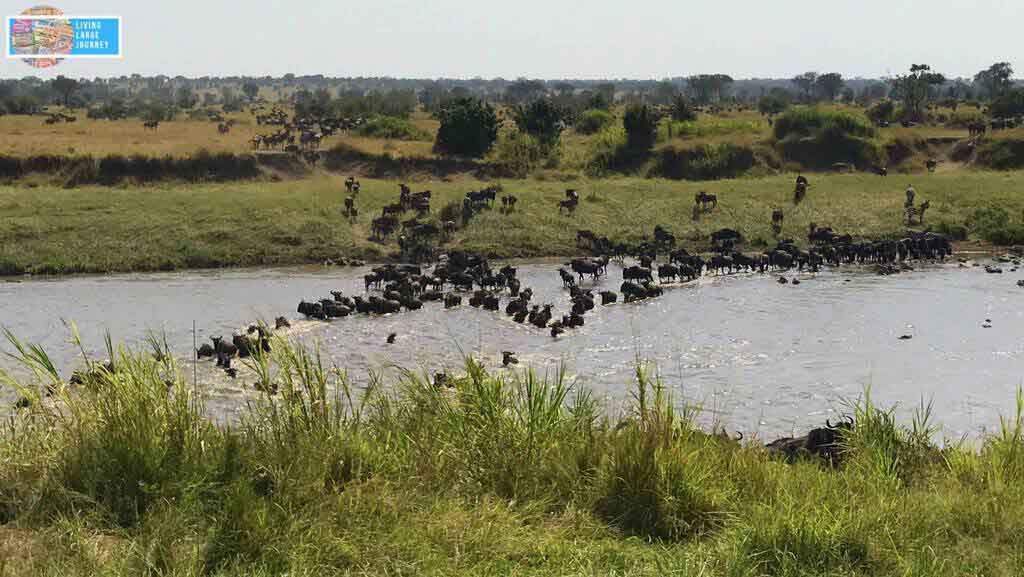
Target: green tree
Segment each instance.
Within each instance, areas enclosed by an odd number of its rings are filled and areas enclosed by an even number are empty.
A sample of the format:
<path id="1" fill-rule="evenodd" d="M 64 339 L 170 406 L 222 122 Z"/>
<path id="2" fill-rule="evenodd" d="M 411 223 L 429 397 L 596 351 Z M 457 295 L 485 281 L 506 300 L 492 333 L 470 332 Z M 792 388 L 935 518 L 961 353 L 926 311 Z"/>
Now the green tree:
<path id="1" fill-rule="evenodd" d="M 513 118 L 519 130 L 536 138 L 543 146 L 550 147 L 557 143 L 565 126 L 565 113 L 548 98 L 541 98 L 524 105 L 517 106 L 513 111 Z"/>
<path id="2" fill-rule="evenodd" d="M 895 77 L 890 80 L 894 97 L 898 98 L 903 104 L 903 115 L 907 120 L 918 121 L 923 120 L 925 105 L 929 97 L 930 89 L 945 82 L 945 78 L 942 74 L 934 72 L 929 65 L 919 64 L 913 64 L 908 74 Z"/>
<path id="3" fill-rule="evenodd" d="M 804 101 L 810 101 L 813 96 L 813 92 L 817 81 L 818 75 L 816 72 L 811 71 L 796 76 L 790 80 L 798 89 L 801 96 Z"/>
<path id="4" fill-rule="evenodd" d="M 1008 90 L 1012 84 L 1011 79 L 1013 74 L 1013 70 L 1011 64 L 1007 62 L 999 62 L 994 64 L 987 69 L 976 74 L 974 78 L 974 83 L 983 88 L 990 98 L 994 100 Z"/>
<path id="5" fill-rule="evenodd" d="M 474 98 L 460 98 L 447 102 L 439 112 L 440 125 L 434 147 L 436 151 L 443 154 L 472 157 L 480 157 L 486 154 L 493 146 L 497 138 L 499 122 L 496 112 L 490 104 Z"/>
<path id="6" fill-rule="evenodd" d="M 1005 92 L 993 101 L 990 108 L 990 113 L 993 118 L 1004 118 L 1016 116 L 1024 114 L 1024 90 L 1020 89 L 1014 89 Z"/>
<path id="7" fill-rule="evenodd" d="M 627 136 L 627 147 L 633 152 L 646 152 L 653 148 L 656 138 L 658 120 L 653 112 L 648 106 L 641 104 L 633 104 L 626 109 L 623 121 L 623 125 Z"/>
<path id="8" fill-rule="evenodd" d="M 186 86 L 182 86 L 177 92 L 175 98 L 175 103 L 179 108 L 188 109 L 193 108 L 198 101 L 198 99 L 190 88 Z"/>
<path id="9" fill-rule="evenodd" d="M 700 104 L 706 104 L 720 100 L 725 96 L 728 88 L 734 81 L 730 76 L 722 74 L 703 74 L 687 77 L 687 89 L 692 97 Z"/>
<path id="10" fill-rule="evenodd" d="M 72 95 L 81 87 L 77 80 L 60 75 L 52 81 L 52 86 L 55 91 L 61 95 L 64 106 L 68 106 Z"/>
<path id="11" fill-rule="evenodd" d="M 834 101 L 841 91 L 845 84 L 845 82 L 841 74 L 837 73 L 826 73 L 817 77 L 815 81 L 815 87 L 824 100 L 830 102 Z"/>

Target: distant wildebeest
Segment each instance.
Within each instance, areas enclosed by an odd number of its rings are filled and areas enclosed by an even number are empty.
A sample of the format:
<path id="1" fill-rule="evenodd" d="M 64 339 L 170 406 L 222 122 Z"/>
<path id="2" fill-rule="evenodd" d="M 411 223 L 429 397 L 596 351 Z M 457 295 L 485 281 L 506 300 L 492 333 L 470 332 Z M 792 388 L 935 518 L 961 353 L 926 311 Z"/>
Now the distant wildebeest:
<path id="1" fill-rule="evenodd" d="M 935 172 L 938 164 L 937 160 L 933 158 L 929 158 L 926 162 L 926 166 L 927 170 L 931 173 Z"/>
<path id="2" fill-rule="evenodd" d="M 155 130 L 157 129 L 159 125 L 159 121 L 147 121 L 143 123 L 144 129 L 150 129 Z"/>
<path id="3" fill-rule="evenodd" d="M 717 208 L 718 201 L 716 195 L 708 193 L 704 191 L 700 191 L 695 196 L 695 205 L 699 205 L 702 210 L 708 210 L 708 206 L 710 205 L 712 209 Z"/>
<path id="4" fill-rule="evenodd" d="M 219 123 L 218 126 L 218 130 L 219 134 L 227 134 L 230 130 L 230 126 L 224 123 Z"/>
<path id="5" fill-rule="evenodd" d="M 559 201 L 559 214 L 562 214 L 564 208 L 570 216 L 573 214 L 577 206 L 578 202 L 577 200 L 568 199 L 566 200 Z"/>

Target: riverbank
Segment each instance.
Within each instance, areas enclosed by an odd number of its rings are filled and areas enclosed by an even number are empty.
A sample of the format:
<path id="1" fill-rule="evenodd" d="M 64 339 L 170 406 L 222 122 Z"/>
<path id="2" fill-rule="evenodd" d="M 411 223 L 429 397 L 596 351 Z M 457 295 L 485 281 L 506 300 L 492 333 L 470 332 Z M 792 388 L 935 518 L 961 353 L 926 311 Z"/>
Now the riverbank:
<path id="1" fill-rule="evenodd" d="M 382 243 L 370 240 L 371 220 L 398 198 L 398 180 L 364 180 L 356 204 L 360 216 L 351 222 L 341 215 L 345 193 L 341 177 L 322 175 L 294 181 L 205 184 L 159 184 L 131 187 L 0 187 L 0 274 L 71 274 L 320 263 L 351 258 L 380 261 L 399 255 L 394 236 Z M 794 175 L 694 183 L 634 178 L 571 181 L 515 180 L 501 181 L 505 194 L 515 195 L 519 201 L 514 212 L 483 211 L 456 232 L 444 247 L 479 251 L 497 259 L 577 255 L 576 230 L 586 229 L 619 242 L 638 243 L 660 223 L 672 231 L 683 246 L 701 249 L 712 231 L 725 227 L 739 229 L 747 241 L 746 250 L 759 250 L 774 242 L 770 216 L 776 206 L 786 211 L 782 236 L 803 240 L 810 222 L 864 239 L 904 236 L 903 190 L 912 183 L 917 190 L 917 202 L 930 201 L 925 223 L 937 231 L 977 234 L 977 210 L 997 207 L 1005 211 L 1010 225 L 1019 227 L 1024 207 L 1024 183 L 1016 172 L 960 172 L 883 178 L 867 174 L 813 175 L 807 199 L 796 208 L 791 204 Z M 433 221 L 446 206 L 457 212 L 465 193 L 490 184 L 468 178 L 409 183 L 414 190 L 432 190 Z M 718 195 L 719 207 L 692 221 L 693 197 L 699 190 Z M 581 202 L 573 217 L 559 215 L 557 205 L 567 187 L 580 190 Z"/>
<path id="2" fill-rule="evenodd" d="M 668 567 L 693 575 L 1015 575 L 1024 559 L 1019 535 L 1024 528 L 1024 426 L 1020 401 L 1000 432 L 983 440 L 980 450 L 967 445 L 933 446 L 934 423 L 926 410 L 906 428 L 866 398 L 848 407 L 855 426 L 844 435 L 836 468 L 811 457 L 791 465 L 763 448 L 764 439 L 733 440 L 695 427 L 696 409 L 679 407 L 642 368 L 632 386 L 634 402 L 624 413 L 612 413 L 566 381 L 540 379 L 528 374 L 494 376 L 475 365 L 438 387 L 412 374 L 399 382 L 357 391 L 316 352 L 275 340 L 273 354 L 255 364 L 279 390 L 243 411 L 241 424 L 230 431 L 209 423 L 181 368 L 147 354 L 120 353 L 114 360 L 115 374 L 97 368 L 75 390 L 58 392 L 59 413 L 37 398 L 4 429 L 0 453 L 0 575 L 212 574 L 216 575 L 413 574 L 663 575 Z M 28 354 L 43 383 L 49 379 L 44 356 Z"/>

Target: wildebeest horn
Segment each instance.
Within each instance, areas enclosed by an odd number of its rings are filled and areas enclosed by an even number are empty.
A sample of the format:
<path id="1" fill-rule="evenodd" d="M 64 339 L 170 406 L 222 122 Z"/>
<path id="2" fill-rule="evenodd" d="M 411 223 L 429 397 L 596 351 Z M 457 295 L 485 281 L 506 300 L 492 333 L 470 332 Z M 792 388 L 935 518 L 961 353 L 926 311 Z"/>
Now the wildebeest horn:
<path id="1" fill-rule="evenodd" d="M 742 432 L 737 432 L 737 436 L 734 440 L 738 442 L 744 440 L 744 436 Z"/>
<path id="2" fill-rule="evenodd" d="M 829 419 L 826 419 L 826 426 L 827 428 L 832 429 L 834 428 L 831 424 Z"/>

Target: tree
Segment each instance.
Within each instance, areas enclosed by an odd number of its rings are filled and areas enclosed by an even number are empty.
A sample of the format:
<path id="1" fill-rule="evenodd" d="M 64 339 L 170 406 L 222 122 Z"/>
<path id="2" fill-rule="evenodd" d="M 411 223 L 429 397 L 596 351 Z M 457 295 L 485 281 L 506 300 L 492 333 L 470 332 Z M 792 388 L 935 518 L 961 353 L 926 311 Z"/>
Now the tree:
<path id="1" fill-rule="evenodd" d="M 542 98 L 525 105 L 517 106 L 513 111 L 513 118 L 519 130 L 535 137 L 543 146 L 550 147 L 557 143 L 565 126 L 565 113 L 548 98 Z"/>
<path id="2" fill-rule="evenodd" d="M 722 74 L 703 74 L 687 77 L 687 87 L 692 97 L 700 104 L 707 104 L 721 99 L 726 93 L 729 87 L 734 81 L 730 76 Z"/>
<path id="3" fill-rule="evenodd" d="M 528 102 L 544 96 L 546 92 L 543 81 L 535 80 L 520 79 L 506 87 L 504 98 L 506 102 L 514 104 Z"/>
<path id="4" fill-rule="evenodd" d="M 605 110 L 615 104 L 616 86 L 612 83 L 600 83 L 595 88 L 595 90 L 603 100 Z M 598 106 L 591 106 L 594 108 L 602 108 Z"/>
<path id="5" fill-rule="evenodd" d="M 499 123 L 496 113 L 491 105 L 475 98 L 459 98 L 446 103 L 439 113 L 440 126 L 437 134 L 434 149 L 442 154 L 475 157 L 481 157 L 492 148 L 497 138 Z"/>
<path id="6" fill-rule="evenodd" d="M 791 79 L 791 81 L 798 89 L 801 96 L 803 97 L 804 101 L 809 101 L 812 99 L 813 93 L 818 77 L 817 73 L 812 71 L 798 75 Z"/>
<path id="7" fill-rule="evenodd" d="M 1020 89 L 1013 89 L 1003 93 L 992 102 L 990 109 L 991 116 L 994 118 L 1004 118 L 1013 117 L 1024 114 L 1024 90 Z"/>
<path id="8" fill-rule="evenodd" d="M 53 89 L 62 96 L 64 106 L 67 107 L 73 93 L 79 89 L 80 85 L 78 81 L 74 79 L 59 75 L 52 83 Z"/>
<path id="9" fill-rule="evenodd" d="M 190 88 L 186 86 L 179 88 L 175 97 L 175 103 L 179 108 L 188 109 L 193 108 L 198 101 L 198 99 Z"/>
<path id="10" fill-rule="evenodd" d="M 815 86 L 820 94 L 826 101 L 830 102 L 834 101 L 841 91 L 845 84 L 845 82 L 841 74 L 837 73 L 826 73 L 817 77 L 815 81 Z"/>
<path id="11" fill-rule="evenodd" d="M 1007 62 L 999 62 L 994 64 L 987 69 L 976 74 L 974 78 L 974 83 L 984 89 L 991 99 L 995 100 L 1011 86 L 1011 79 L 1013 74 L 1013 70 L 1011 64 Z"/>
<path id="12" fill-rule="evenodd" d="M 628 107 L 625 113 L 623 123 L 627 137 L 627 147 L 633 152 L 646 152 L 653 148 L 655 143 L 658 120 L 648 106 L 641 104 L 635 104 Z"/>
<path id="13" fill-rule="evenodd" d="M 248 99 L 251 104 L 254 101 L 259 92 L 259 85 L 254 82 L 250 81 L 243 84 L 242 90 Z"/>
<path id="14" fill-rule="evenodd" d="M 660 81 L 654 87 L 652 97 L 653 102 L 659 104 L 669 104 L 673 102 L 679 92 L 676 86 L 671 81 Z"/>
<path id="15" fill-rule="evenodd" d="M 907 120 L 920 121 L 924 119 L 924 108 L 929 96 L 930 88 L 945 83 L 945 77 L 941 74 L 932 71 L 930 65 L 918 64 L 913 64 L 908 74 L 895 77 L 890 80 L 893 91 L 893 96 L 901 100 L 903 104 L 903 115 Z"/>

